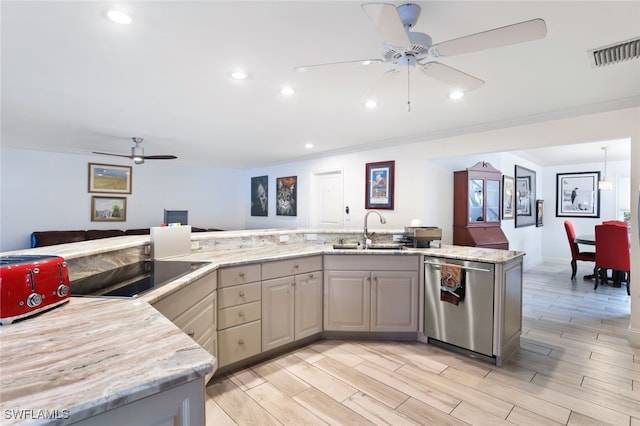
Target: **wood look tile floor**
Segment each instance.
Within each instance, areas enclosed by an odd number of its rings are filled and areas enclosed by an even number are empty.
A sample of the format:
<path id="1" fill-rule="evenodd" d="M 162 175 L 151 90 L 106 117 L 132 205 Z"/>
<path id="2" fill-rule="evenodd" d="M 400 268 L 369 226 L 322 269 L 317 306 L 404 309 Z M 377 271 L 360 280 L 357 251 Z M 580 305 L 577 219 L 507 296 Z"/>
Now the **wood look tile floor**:
<path id="1" fill-rule="evenodd" d="M 640 348 L 631 348 L 627 339 L 630 300 L 625 288 L 600 287 L 594 291 L 592 281 L 583 280 L 582 276 L 590 272 L 587 263 L 580 267 L 576 281 L 570 281 L 569 263 L 546 262 L 524 275 L 523 306 L 523 331 L 520 350 L 501 368 L 429 345 L 413 342 L 321 340 L 264 362 L 211 380 L 206 389 L 206 425 L 446 425 L 606 425 L 640 426 Z"/>

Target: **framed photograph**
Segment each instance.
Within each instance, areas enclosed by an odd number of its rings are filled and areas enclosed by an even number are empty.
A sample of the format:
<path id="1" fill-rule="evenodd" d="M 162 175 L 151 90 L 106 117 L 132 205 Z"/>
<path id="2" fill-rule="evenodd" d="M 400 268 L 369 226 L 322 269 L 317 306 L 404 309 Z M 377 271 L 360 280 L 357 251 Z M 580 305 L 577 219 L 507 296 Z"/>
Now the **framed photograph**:
<path id="1" fill-rule="evenodd" d="M 132 190 L 132 166 L 123 166 L 93 163 L 89 163 L 88 174 L 88 192 L 93 193 L 104 193 L 131 194 Z"/>
<path id="2" fill-rule="evenodd" d="M 536 222 L 536 215 L 534 214 L 536 189 L 536 175 L 535 171 L 529 169 L 515 164 L 514 176 L 515 182 L 515 227 L 533 226 Z"/>
<path id="3" fill-rule="evenodd" d="M 394 175 L 395 161 L 387 161 L 385 162 L 366 163 L 366 186 L 365 191 L 366 195 L 365 202 L 365 209 L 383 209 L 394 210 Z"/>
<path id="4" fill-rule="evenodd" d="M 542 227 L 543 225 L 544 204 L 544 200 L 536 200 L 536 227 Z"/>
<path id="5" fill-rule="evenodd" d="M 557 173 L 556 194 L 556 217 L 579 217 L 600 218 L 600 193 L 598 187 L 598 183 L 600 179 L 600 171 L 594 171 L 592 172 L 564 173 Z"/>
<path id="6" fill-rule="evenodd" d="M 503 193 L 502 202 L 503 200 L 502 209 L 502 219 L 505 220 L 514 219 L 514 205 L 515 183 L 514 178 L 510 176 L 503 175 Z"/>
<path id="7" fill-rule="evenodd" d="M 268 176 L 251 177 L 251 216 L 268 216 Z"/>
<path id="8" fill-rule="evenodd" d="M 126 197 L 112 197 L 92 196 L 91 215 L 91 221 L 100 222 L 122 222 L 126 221 Z"/>
<path id="9" fill-rule="evenodd" d="M 276 179 L 276 189 L 277 193 L 276 206 L 276 214 L 282 216 L 297 216 L 297 176 L 291 176 L 287 177 L 281 177 Z"/>

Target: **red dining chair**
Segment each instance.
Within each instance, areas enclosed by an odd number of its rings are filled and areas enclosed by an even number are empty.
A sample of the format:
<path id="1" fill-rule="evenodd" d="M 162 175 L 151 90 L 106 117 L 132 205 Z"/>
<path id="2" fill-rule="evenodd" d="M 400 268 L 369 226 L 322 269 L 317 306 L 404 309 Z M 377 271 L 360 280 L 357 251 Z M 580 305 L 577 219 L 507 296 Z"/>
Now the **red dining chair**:
<path id="1" fill-rule="evenodd" d="M 595 262 L 596 253 L 592 252 L 581 252 L 579 247 L 575 240 L 575 236 L 576 238 L 574 227 L 570 221 L 565 221 L 564 224 L 571 251 L 572 258 L 571 263 L 572 272 L 571 279 L 574 280 L 577 272 L 577 260 Z"/>
<path id="2" fill-rule="evenodd" d="M 625 281 L 627 288 L 627 294 L 630 295 L 630 262 L 629 239 L 626 223 L 624 226 L 617 224 L 604 224 L 595 226 L 596 249 L 595 270 L 595 284 L 594 289 L 597 289 L 601 278 L 606 284 L 608 268 L 612 270 L 612 276 L 614 280 L 621 283 Z"/>

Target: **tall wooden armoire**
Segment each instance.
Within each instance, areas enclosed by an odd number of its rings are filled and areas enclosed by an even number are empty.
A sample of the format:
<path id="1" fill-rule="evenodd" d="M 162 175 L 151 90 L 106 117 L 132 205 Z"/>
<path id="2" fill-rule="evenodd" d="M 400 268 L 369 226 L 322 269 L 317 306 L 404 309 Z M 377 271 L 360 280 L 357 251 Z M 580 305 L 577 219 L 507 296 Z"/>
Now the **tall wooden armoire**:
<path id="1" fill-rule="evenodd" d="M 454 172 L 454 215 L 453 244 L 458 245 L 502 249 L 508 249 L 509 243 L 501 228 L 502 173 L 487 162 L 480 162 L 465 170 Z"/>

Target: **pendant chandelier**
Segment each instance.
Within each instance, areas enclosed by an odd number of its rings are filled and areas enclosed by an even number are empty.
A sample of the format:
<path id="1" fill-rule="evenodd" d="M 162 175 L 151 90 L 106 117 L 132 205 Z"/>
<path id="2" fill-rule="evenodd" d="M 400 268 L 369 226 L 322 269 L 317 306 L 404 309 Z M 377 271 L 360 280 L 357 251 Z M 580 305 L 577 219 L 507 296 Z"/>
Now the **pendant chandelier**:
<path id="1" fill-rule="evenodd" d="M 601 149 L 603 150 L 604 154 L 604 171 L 602 179 L 598 182 L 598 189 L 601 190 L 611 190 L 612 188 L 612 182 L 607 180 L 606 173 L 607 175 L 607 152 L 608 148 L 606 147 L 602 147 Z"/>

